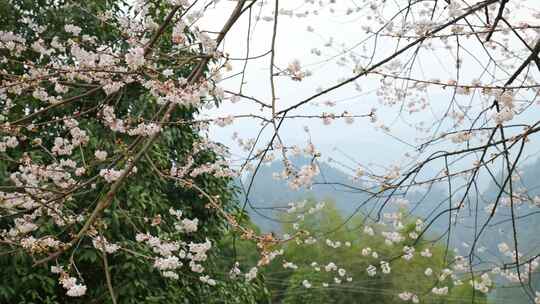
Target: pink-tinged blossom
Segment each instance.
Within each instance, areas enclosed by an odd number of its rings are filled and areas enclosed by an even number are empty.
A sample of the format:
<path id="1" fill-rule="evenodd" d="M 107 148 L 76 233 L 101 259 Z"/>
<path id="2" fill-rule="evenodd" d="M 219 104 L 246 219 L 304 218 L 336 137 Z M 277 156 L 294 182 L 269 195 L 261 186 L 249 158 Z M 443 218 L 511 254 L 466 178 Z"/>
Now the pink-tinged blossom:
<path id="1" fill-rule="evenodd" d="M 79 284 L 77 283 L 77 279 L 73 277 L 69 277 L 66 273 L 62 273 L 61 275 L 60 282 L 65 289 L 67 289 L 66 295 L 70 296 L 71 297 L 78 297 L 83 296 L 86 292 L 87 288 L 85 285 Z"/>
<path id="2" fill-rule="evenodd" d="M 66 24 L 64 27 L 65 31 L 74 35 L 74 36 L 78 36 L 80 33 L 82 29 L 79 27 L 72 24 Z"/>
<path id="3" fill-rule="evenodd" d="M 94 154 L 97 160 L 102 161 L 106 160 L 107 156 L 108 155 L 106 151 L 100 150 L 96 150 Z"/>
<path id="4" fill-rule="evenodd" d="M 130 49 L 128 53 L 125 56 L 125 60 L 129 67 L 133 68 L 131 69 L 136 69 L 144 65 L 145 63 L 144 52 L 145 52 L 143 48 L 141 47 L 136 47 L 131 49 Z"/>
<path id="5" fill-rule="evenodd" d="M 413 303 L 419 303 L 419 301 L 418 296 L 410 292 L 401 292 L 403 293 L 399 293 L 398 296 L 401 300 L 405 301 L 409 301 Z"/>
<path id="6" fill-rule="evenodd" d="M 180 222 L 180 223 L 175 226 L 177 230 L 187 233 L 189 233 L 196 232 L 198 228 L 198 224 L 199 220 L 196 218 L 191 220 L 186 218 Z"/>
<path id="7" fill-rule="evenodd" d="M 162 128 L 158 125 L 154 123 L 142 123 L 140 124 L 134 128 L 130 129 L 127 133 L 132 136 L 138 135 L 147 137 L 152 136 L 160 132 Z"/>
<path id="8" fill-rule="evenodd" d="M 108 183 L 112 183 L 119 179 L 124 173 L 124 170 L 108 169 L 101 169 L 99 173 L 99 175 L 105 179 Z"/>
<path id="9" fill-rule="evenodd" d="M 182 262 L 180 262 L 179 258 L 175 256 L 168 256 L 170 257 L 161 258 L 157 258 L 154 263 L 154 267 L 158 269 L 163 271 L 166 270 L 174 270 L 182 266 Z"/>
<path id="10" fill-rule="evenodd" d="M 120 247 L 119 245 L 110 243 L 107 239 L 101 236 L 97 236 L 99 237 L 95 237 L 92 241 L 94 248 L 99 249 L 97 250 L 103 251 L 110 254 L 116 252 Z"/>

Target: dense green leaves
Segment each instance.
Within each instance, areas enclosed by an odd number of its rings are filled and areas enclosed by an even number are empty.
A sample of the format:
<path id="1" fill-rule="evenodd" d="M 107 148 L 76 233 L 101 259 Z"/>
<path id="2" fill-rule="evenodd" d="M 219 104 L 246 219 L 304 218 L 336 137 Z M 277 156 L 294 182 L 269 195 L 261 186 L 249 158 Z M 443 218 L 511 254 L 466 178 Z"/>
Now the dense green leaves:
<path id="1" fill-rule="evenodd" d="M 164 130 L 136 166 L 138 172 L 127 179 L 95 226 L 97 231 L 111 241 L 121 246 L 122 250 L 107 255 L 108 268 L 118 303 L 258 303 L 266 295 L 260 282 L 248 284 L 241 280 L 230 280 L 227 275 L 229 265 L 218 262 L 226 248 L 215 245 L 227 232 L 226 220 L 205 206 L 208 202 L 195 190 L 186 188 L 172 180 L 161 178 L 157 171 L 169 169 L 173 162 L 183 163 L 188 155 L 192 154 L 193 144 L 201 139 L 198 129 L 188 124 L 181 124 Z M 0 303 L 111 303 L 111 297 L 106 284 L 103 253 L 93 247 L 91 237 L 83 237 L 72 250 L 43 265 L 33 266 L 34 261 L 47 255 L 41 254 L 30 256 L 19 247 L 9 247 L 0 254 Z M 55 119 L 80 113 L 79 125 L 90 137 L 89 143 L 73 152 L 72 159 L 79 163 L 86 163 L 97 150 L 106 150 L 113 161 L 127 154 L 136 139 L 112 132 L 96 118 L 104 105 L 114 105 L 117 116 L 140 121 L 154 119 L 160 108 L 156 102 L 138 82 L 127 84 L 117 92 L 108 96 L 99 90 L 65 106 L 55 108 L 35 118 L 35 123 L 47 122 Z M 47 41 L 66 34 L 64 25 L 71 23 L 81 26 L 83 34 L 94 35 L 99 43 L 121 51 L 126 51 L 118 29 L 114 23 L 101 22 L 97 16 L 105 12 L 115 14 L 130 7 L 129 1 L 85 1 L 66 6 L 70 1 L 41 0 L 37 1 L 13 0 L 0 0 L 0 30 L 16 32 L 30 38 L 36 34 L 20 21 L 26 16 L 34 16 L 37 23 L 48 27 L 39 37 Z M 152 251 L 134 240 L 136 234 L 147 232 L 174 240 L 204 242 L 207 237 L 215 247 L 210 250 L 205 272 L 218 282 L 215 287 L 199 281 L 199 276 L 186 266 L 180 271 L 178 280 L 165 279 L 153 266 Z M 56 124 L 48 124 L 38 134 L 31 129 L 23 130 L 28 140 L 21 142 L 25 149 L 7 151 L 10 161 L 0 158 L 0 186 L 10 186 L 9 173 L 17 169 L 22 150 L 28 152 L 36 164 L 47 164 L 52 156 L 37 147 L 33 149 L 30 145 L 32 138 L 42 137 L 44 146 L 51 146 L 55 136 L 64 136 L 68 131 Z M 98 178 L 64 202 L 74 216 L 88 213 L 107 192 L 110 185 Z M 209 195 L 219 196 L 224 209 L 234 212 L 236 208 L 230 179 L 202 173 L 192 180 Z M 89 288 L 83 298 L 66 297 L 66 291 L 58 282 L 58 275 L 51 273 L 50 267 L 56 265 L 72 265 L 69 272 Z M 43 221 L 36 236 L 54 236 L 65 243 L 82 228 L 82 223 L 69 224 L 62 228 Z M 182 210 L 186 218 L 199 218 L 199 232 L 191 235 L 180 234 L 174 227 L 175 218 L 169 212 L 170 208 Z M 43 106 L 25 93 L 14 99 L 15 105 L 7 119 L 12 121 Z M 195 166 L 218 160 L 219 156 L 211 150 L 203 150 L 194 156 Z M 197 110 L 185 107 L 174 112 L 170 120 L 191 119 Z M 92 161 L 86 167 L 88 176 L 95 176 L 109 164 Z M 0 69 L 24 72 L 24 64 L 7 61 L 0 63 Z M 156 47 L 165 52 L 171 48 L 169 27 Z M 66 98 L 86 93 L 88 89 L 83 84 L 72 88 Z M 0 229 L 8 229 L 12 223 L 10 215 L 0 217 Z M 158 20 L 162 20 L 167 11 L 157 8 L 149 12 Z M 27 51 L 18 60 L 37 60 L 37 52 Z M 159 215 L 162 220 L 162 225 L 150 226 L 149 221 Z M 186 64 L 181 76 L 187 76 L 194 66 Z M 119 165 L 125 165 L 125 160 L 119 160 Z"/>
<path id="2" fill-rule="evenodd" d="M 345 226 L 341 225 L 345 220 L 330 200 L 321 211 L 308 215 L 300 222 L 299 229 L 315 232 L 327 232 L 316 243 L 309 245 L 298 245 L 294 242 L 288 243 L 284 256 L 264 272 L 266 281 L 275 302 L 294 303 L 393 303 L 402 301 L 396 295 L 405 291 L 416 293 L 423 303 L 458 303 L 473 293 L 466 276 L 462 277 L 463 285 L 454 287 L 452 280 L 448 278 L 440 282 L 436 281 L 443 269 L 445 254 L 444 246 L 421 241 L 416 244 L 410 239 L 389 246 L 381 235 L 380 231 L 391 231 L 390 227 L 374 226 L 376 232 L 373 236 L 363 233 L 364 219 L 358 215 Z M 287 223 L 294 219 L 294 215 L 288 215 L 283 218 L 283 231 L 292 234 L 295 230 L 292 223 Z M 431 289 L 437 286 L 449 286 L 450 290 L 448 297 L 431 294 Z M 403 246 L 415 247 L 415 255 L 410 261 L 401 258 Z M 333 263 L 347 272 L 342 277 L 336 270 L 326 271 L 324 266 Z M 382 260 L 390 263 L 391 274 L 382 273 L 379 262 Z M 332 248 L 325 243 L 325 239 L 340 241 L 342 245 L 338 248 Z M 283 261 L 291 262 L 298 266 L 297 270 L 284 269 L 281 264 Z M 377 267 L 377 274 L 372 277 L 368 275 L 366 270 L 370 264 Z M 477 291 L 474 303 L 485 303 L 485 296 Z M 414 230 L 415 225 L 413 223 L 406 226 L 401 232 L 405 235 Z M 427 248 L 432 252 L 432 257 L 422 257 L 419 252 Z M 371 254 L 367 256 L 362 255 L 363 248 L 371 248 Z M 428 276 L 423 272 L 431 267 L 433 274 Z M 314 207 L 315 201 L 310 201 L 306 208 Z M 303 286 L 304 279 L 308 281 L 310 288 Z M 373 252 L 377 252 L 377 259 L 372 256 Z M 347 282 L 347 277 L 352 277 L 351 281 Z M 344 244 L 350 241 L 350 247 Z M 453 257 L 449 252 L 448 259 Z"/>

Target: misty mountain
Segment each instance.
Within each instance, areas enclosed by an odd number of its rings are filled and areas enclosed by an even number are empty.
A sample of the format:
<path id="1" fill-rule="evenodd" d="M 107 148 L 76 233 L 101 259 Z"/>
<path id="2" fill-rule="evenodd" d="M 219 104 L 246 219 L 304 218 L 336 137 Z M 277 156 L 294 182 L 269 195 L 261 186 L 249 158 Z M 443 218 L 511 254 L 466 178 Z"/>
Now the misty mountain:
<path id="1" fill-rule="evenodd" d="M 249 213 L 252 220 L 264 231 L 280 231 L 280 226 L 279 217 L 289 203 L 301 201 L 310 198 L 320 201 L 331 199 L 335 202 L 338 209 L 345 215 L 349 215 L 355 212 L 361 203 L 368 198 L 368 195 L 354 188 L 358 188 L 359 184 L 352 181 L 349 175 L 323 162 L 318 162 L 320 173 L 314 180 L 313 186 L 309 189 L 302 188 L 296 191 L 291 189 L 286 180 L 273 178 L 273 174 L 283 171 L 283 163 L 280 161 L 275 161 L 270 164 L 261 166 L 253 179 L 253 176 L 249 176 L 243 180 L 244 187 L 247 192 L 251 179 L 253 180 L 249 193 L 246 209 Z M 292 158 L 291 160 L 294 166 L 298 168 L 309 163 L 309 159 L 303 158 Z M 241 202 L 245 202 L 245 196 L 241 196 Z"/>

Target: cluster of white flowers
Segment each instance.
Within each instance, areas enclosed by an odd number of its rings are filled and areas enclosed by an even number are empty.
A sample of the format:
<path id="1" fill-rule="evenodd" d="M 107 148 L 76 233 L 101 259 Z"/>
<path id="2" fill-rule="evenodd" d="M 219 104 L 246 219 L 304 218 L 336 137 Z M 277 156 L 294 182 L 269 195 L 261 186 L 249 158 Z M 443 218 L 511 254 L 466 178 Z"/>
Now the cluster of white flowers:
<path id="1" fill-rule="evenodd" d="M 493 283 L 491 279 L 490 278 L 488 273 L 485 273 L 480 276 L 480 280 L 476 280 L 476 278 L 473 282 L 471 279 L 470 283 L 473 287 L 474 289 L 486 294 L 487 293 L 489 292 L 489 288 L 491 287 Z"/>
<path id="2" fill-rule="evenodd" d="M 322 120 L 324 125 L 330 125 L 335 118 L 335 115 L 330 113 L 322 113 Z"/>
<path id="3" fill-rule="evenodd" d="M 334 249 L 338 248 L 342 246 L 342 243 L 339 241 L 333 241 L 329 239 L 326 239 L 326 244 L 330 247 L 334 248 Z"/>
<path id="4" fill-rule="evenodd" d="M 466 142 L 470 140 L 472 136 L 472 133 L 470 132 L 457 132 L 459 133 L 452 134 L 450 137 L 450 138 L 453 143 L 461 143 Z"/>
<path id="5" fill-rule="evenodd" d="M 368 275 L 371 277 L 375 276 L 377 272 L 377 268 L 375 266 L 371 265 L 369 265 L 366 270 Z"/>
<path id="6" fill-rule="evenodd" d="M 512 93 L 508 91 L 500 93 L 496 92 L 493 93 L 495 96 L 499 105 L 499 109 L 494 115 L 495 123 L 500 124 L 512 120 L 514 116 L 514 98 Z"/>
<path id="7" fill-rule="evenodd" d="M 130 49 L 128 53 L 125 56 L 125 60 L 128 66 L 132 68 L 132 69 L 136 69 L 144 65 L 145 63 L 145 57 L 144 59 L 145 52 L 144 48 L 140 47 L 137 47 Z"/>
<path id="8" fill-rule="evenodd" d="M 157 124 L 153 123 L 142 123 L 132 129 L 128 130 L 127 134 L 131 135 L 132 136 L 138 135 L 147 137 L 152 136 L 160 132 L 161 131 L 161 127 Z"/>
<path id="9" fill-rule="evenodd" d="M 287 269 L 291 269 L 294 270 L 298 269 L 298 266 L 295 264 L 291 262 L 284 261 L 283 266 L 283 268 Z"/>
<path id="10" fill-rule="evenodd" d="M 443 281 L 447 279 L 448 277 L 452 277 L 454 276 L 454 272 L 450 269 L 446 268 L 442 270 L 440 275 L 439 276 L 438 280 L 442 282 Z"/>
<path id="11" fill-rule="evenodd" d="M 240 266 L 239 262 L 235 262 L 235 263 L 229 272 L 229 276 L 231 279 L 235 279 L 240 276 L 242 272 L 239 267 Z"/>
<path id="12" fill-rule="evenodd" d="M 112 131 L 123 133 L 126 132 L 126 129 L 124 121 L 120 119 L 117 119 L 116 115 L 114 112 L 114 108 L 110 106 L 104 106 L 102 112 L 102 117 L 104 121 Z"/>
<path id="13" fill-rule="evenodd" d="M 157 257 L 154 263 L 154 267 L 159 270 L 164 271 L 171 270 L 175 270 L 183 265 L 182 263 L 177 256 L 169 256 L 165 257 Z"/>
<path id="14" fill-rule="evenodd" d="M 368 235 L 373 236 L 374 236 L 374 229 L 372 227 L 368 226 L 364 226 L 363 232 Z"/>
<path id="15" fill-rule="evenodd" d="M 87 287 L 85 285 L 77 283 L 77 279 L 73 277 L 71 277 L 59 267 L 55 267 L 50 270 L 54 273 L 60 273 L 60 277 L 59 281 L 63 287 L 67 290 L 66 295 L 70 296 L 71 297 L 79 297 L 83 296 L 86 292 L 87 291 Z"/>
<path id="16" fill-rule="evenodd" d="M 214 175 L 216 177 L 233 177 L 238 176 L 233 170 L 229 168 L 227 161 L 223 160 L 217 160 L 216 162 L 203 164 L 196 167 L 190 168 L 192 169 L 189 176 L 193 178 L 205 173 Z M 184 168 L 187 169 L 189 168 Z"/>
<path id="17" fill-rule="evenodd" d="M 187 255 L 186 256 L 187 258 L 197 262 L 204 261 L 208 258 L 206 253 L 210 250 L 212 246 L 211 242 L 207 239 L 206 239 L 204 243 L 196 243 L 190 242 L 188 245 L 189 251 Z"/>
<path id="18" fill-rule="evenodd" d="M 123 169 L 119 170 L 112 168 L 110 169 L 101 169 L 99 173 L 99 175 L 105 179 L 108 183 L 112 183 L 119 179 L 124 173 L 124 171 Z"/>
<path id="19" fill-rule="evenodd" d="M 61 242 L 50 237 L 40 238 L 42 239 L 37 239 L 31 236 L 20 239 L 21 247 L 32 253 L 40 253 L 47 252 L 58 249 L 62 244 Z"/>
<path id="20" fill-rule="evenodd" d="M 10 236 L 26 235 L 27 234 L 39 228 L 38 227 L 37 225 L 33 223 L 33 217 L 31 216 L 25 216 L 27 217 L 23 217 L 14 219 L 14 225 L 8 232 Z"/>
<path id="21" fill-rule="evenodd" d="M 288 65 L 287 70 L 293 80 L 297 81 L 301 81 L 306 77 L 311 75 L 312 74 L 308 71 L 303 71 L 299 60 L 294 60 Z"/>
<path id="22" fill-rule="evenodd" d="M 439 287 L 441 288 L 434 287 L 431 289 L 432 293 L 438 295 L 447 295 L 448 293 L 448 287 L 446 286 L 444 287 Z"/>
<path id="23" fill-rule="evenodd" d="M 207 275 L 199 277 L 200 281 L 207 284 L 211 286 L 214 286 L 218 283 L 213 279 L 212 279 Z"/>
<path id="24" fill-rule="evenodd" d="M 55 155 L 71 155 L 74 147 L 75 146 L 71 144 L 69 140 L 60 137 L 56 137 L 54 141 L 54 145 L 51 150 Z"/>
<path id="25" fill-rule="evenodd" d="M 382 272 L 385 274 L 389 274 L 391 272 L 391 268 L 389 263 L 385 261 L 381 261 L 380 263 Z"/>
<path id="26" fill-rule="evenodd" d="M 417 295 L 413 293 L 405 291 L 398 294 L 398 296 L 401 300 L 405 301 L 409 301 L 413 303 L 419 303 L 419 299 Z"/>
<path id="27" fill-rule="evenodd" d="M 199 220 L 196 218 L 190 220 L 190 219 L 185 218 L 175 225 L 175 228 L 179 231 L 187 233 L 192 233 L 197 231 L 198 229 L 198 224 Z"/>
<path id="28" fill-rule="evenodd" d="M 408 261 L 412 259 L 414 256 L 415 249 L 414 247 L 404 246 L 403 250 L 404 254 L 402 257 L 404 259 Z"/>
<path id="29" fill-rule="evenodd" d="M 187 176 L 194 178 L 203 174 L 211 174 L 216 177 L 232 177 L 236 176 L 236 172 L 230 168 L 228 162 L 225 160 L 217 160 L 214 162 L 208 162 L 200 165 L 196 165 L 194 155 L 200 151 L 208 149 L 214 150 L 216 153 L 220 150 L 215 149 L 215 144 L 211 142 L 202 142 L 194 144 L 193 155 L 188 155 L 184 161 L 182 166 L 174 161 L 168 173 L 175 177 L 184 178 Z"/>
<path id="30" fill-rule="evenodd" d="M 207 253 L 212 247 L 212 243 L 207 239 L 202 243 L 174 241 L 167 241 L 159 238 L 148 233 L 144 234 L 140 233 L 136 235 L 136 242 L 144 243 L 150 247 L 154 253 L 158 254 L 154 261 L 154 266 L 165 277 L 173 279 L 178 279 L 178 275 L 175 271 L 184 265 L 182 259 L 189 261 L 188 264 L 192 272 L 201 273 L 206 269 L 200 263 L 206 261 L 208 257 Z M 176 229 L 185 233 L 192 233 L 197 231 L 198 219 L 191 220 L 184 218 L 181 210 L 177 210 L 170 208 L 169 213 L 175 217 L 177 221 L 175 225 Z M 213 286 L 216 284 L 216 281 L 207 276 L 202 275 L 199 279 L 203 282 Z M 159 225 L 162 220 L 154 220 L 155 225 Z M 153 219 L 160 219 L 160 216 L 157 216 Z"/>
<path id="31" fill-rule="evenodd" d="M 313 182 L 313 179 L 320 173 L 319 168 L 316 164 L 306 165 L 302 166 L 292 179 L 288 182 L 290 189 L 296 190 L 303 186 L 303 187 L 310 188 Z"/>
<path id="32" fill-rule="evenodd" d="M 136 242 L 144 242 L 151 247 L 154 253 L 164 256 L 171 256 L 174 252 L 179 250 L 180 246 L 177 242 L 172 242 L 162 241 L 160 238 L 153 236 L 148 233 L 144 234 L 140 233 L 135 236 Z"/>
<path id="33" fill-rule="evenodd" d="M 234 123 L 234 116 L 230 115 L 227 116 L 214 119 L 216 125 L 221 126 L 219 127 L 224 127 L 228 125 L 230 125 Z"/>
<path id="34" fill-rule="evenodd" d="M 420 252 L 420 255 L 423 257 L 428 257 L 426 258 L 432 257 L 432 254 L 429 248 L 426 248 Z"/>
<path id="35" fill-rule="evenodd" d="M 106 159 L 108 155 L 106 151 L 100 150 L 96 150 L 94 154 L 97 160 L 102 161 L 106 160 Z"/>
<path id="36" fill-rule="evenodd" d="M 97 250 L 103 251 L 110 254 L 114 253 L 120 249 L 120 245 L 110 243 L 105 237 L 101 236 L 96 236 L 98 237 L 94 237 L 92 241 L 94 248 L 99 249 Z"/>
<path id="37" fill-rule="evenodd" d="M 336 271 L 338 268 L 336 264 L 332 262 L 329 263 L 324 267 L 326 272 Z"/>
<path id="38" fill-rule="evenodd" d="M 249 282 L 256 278 L 258 273 L 258 269 L 257 267 L 253 267 L 245 274 L 245 278 L 247 282 Z"/>
<path id="39" fill-rule="evenodd" d="M 501 124 L 507 121 L 513 120 L 514 114 L 511 108 L 504 107 L 498 112 L 494 115 L 495 122 L 498 124 Z"/>
<path id="40" fill-rule="evenodd" d="M 372 250 L 370 247 L 365 247 L 367 248 L 363 248 L 361 252 L 362 255 L 365 256 L 369 256 L 371 254 Z"/>
<path id="41" fill-rule="evenodd" d="M 294 202 L 290 202 L 287 204 L 288 208 L 286 210 L 287 213 L 301 212 L 305 207 L 307 203 L 307 201 L 303 200 L 304 201 Z"/>
<path id="42" fill-rule="evenodd" d="M 519 274 L 517 270 L 507 269 L 502 270 L 502 269 L 498 267 L 492 268 L 492 273 L 500 276 L 510 282 L 514 283 L 527 282 L 529 278 L 530 274 L 534 273 L 540 265 L 540 258 L 538 257 L 526 262 L 523 262 L 523 268 Z M 515 251 L 510 252 L 515 256 Z M 521 254 L 518 255 L 521 256 Z M 521 264 L 521 259 L 520 262 Z"/>
<path id="43" fill-rule="evenodd" d="M 74 36 L 78 36 L 80 33 L 82 29 L 79 27 L 72 24 L 66 24 L 64 27 L 65 31 L 74 35 Z"/>
<path id="44" fill-rule="evenodd" d="M 396 231 L 392 231 L 388 232 L 381 232 L 381 234 L 385 239 L 385 244 L 390 245 L 388 246 L 395 244 L 395 243 L 399 243 L 405 240 L 405 237 L 400 233 Z"/>
<path id="45" fill-rule="evenodd" d="M 5 152 L 7 148 L 14 148 L 18 146 L 19 142 L 17 138 L 13 136 L 5 136 L 0 142 L 0 152 Z"/>
<path id="46" fill-rule="evenodd" d="M 89 51 L 77 44 L 71 44 L 70 48 L 70 52 L 73 57 L 77 60 L 77 65 L 82 68 L 84 67 L 88 67 L 92 68 L 97 66 L 98 60 L 100 59 L 100 55 L 98 53 L 91 51 Z"/>

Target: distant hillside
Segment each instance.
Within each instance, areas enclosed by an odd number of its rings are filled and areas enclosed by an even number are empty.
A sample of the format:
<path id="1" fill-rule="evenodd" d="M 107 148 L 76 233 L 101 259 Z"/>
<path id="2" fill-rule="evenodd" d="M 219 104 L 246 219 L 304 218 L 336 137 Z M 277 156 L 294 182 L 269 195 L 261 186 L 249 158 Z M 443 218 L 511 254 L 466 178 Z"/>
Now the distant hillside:
<path id="1" fill-rule="evenodd" d="M 310 198 L 320 201 L 330 199 L 336 202 L 337 207 L 345 217 L 355 212 L 360 212 L 376 214 L 384 200 L 373 200 L 361 207 L 362 203 L 369 199 L 369 195 L 353 188 L 361 186 L 357 181 L 353 181 L 349 175 L 325 162 L 318 162 L 321 174 L 315 178 L 315 182 L 311 189 L 302 188 L 296 191 L 290 189 L 286 181 L 274 179 L 272 174 L 283 171 L 283 165 L 281 161 L 275 161 L 268 165 L 262 165 L 258 171 L 251 188 L 249 198 L 249 203 L 246 207 L 253 221 L 264 231 L 272 231 L 279 232 L 280 228 L 279 217 L 288 203 L 295 202 Z M 452 224 L 452 245 L 461 249 L 461 253 L 466 253 L 474 238 L 475 222 L 477 227 L 487 219 L 488 214 L 485 210 L 489 202 L 494 201 L 498 192 L 495 182 L 493 181 L 478 198 L 478 206 L 476 205 L 477 197 L 472 192 L 468 197 L 466 208 L 460 211 L 460 220 Z M 409 210 L 413 215 L 432 220 L 449 206 L 447 189 L 439 185 L 420 191 L 412 191 L 403 196 L 410 202 Z M 490 258 L 499 258 L 497 251 L 497 244 L 503 241 L 512 244 L 512 230 L 510 218 L 510 209 L 500 205 L 497 212 L 477 245 L 480 251 L 484 251 L 483 255 Z M 537 227 L 540 223 L 540 208 L 528 204 L 515 207 L 516 216 L 521 217 L 517 228 L 520 233 L 520 249 L 529 251 L 537 248 L 540 243 L 540 234 L 525 231 L 526 227 Z M 540 160 L 521 169 L 521 180 L 515 183 L 515 188 L 526 187 L 531 196 L 540 195 Z M 445 214 L 438 217 L 434 222 L 431 229 L 433 235 L 444 233 L 448 229 L 449 217 Z M 307 158 L 295 158 L 291 160 L 297 168 L 309 163 Z M 454 204 L 460 200 L 463 191 L 454 193 L 452 200 Z M 245 189 L 249 186 L 249 182 L 252 176 L 248 176 L 244 180 Z M 389 212 L 396 209 L 390 204 L 384 212 Z M 242 203 L 246 197 L 240 197 Z M 478 217 L 474 216 L 478 209 Z"/>
<path id="2" fill-rule="evenodd" d="M 283 170 L 283 165 L 281 161 L 275 161 L 268 165 L 261 166 L 257 173 L 249 193 L 249 202 L 246 207 L 253 221 L 264 231 L 270 231 L 279 232 L 281 224 L 277 221 L 287 204 L 291 202 L 297 202 L 305 199 L 312 198 L 318 201 L 331 200 L 335 202 L 338 209 L 345 217 L 358 212 L 375 216 L 385 199 L 373 199 L 365 203 L 370 198 L 370 194 L 359 190 L 361 183 L 353 180 L 350 175 L 324 162 L 318 162 L 320 173 L 315 179 L 311 189 L 302 188 L 298 190 L 291 190 L 286 181 L 273 178 L 273 174 Z M 411 192 L 404 196 L 411 202 L 410 207 L 414 214 L 424 216 L 432 212 L 432 207 L 444 199 L 444 192 L 434 187 L 427 193 Z M 295 158 L 290 161 L 298 168 L 309 163 L 307 158 Z M 244 185 L 247 191 L 252 175 L 244 178 Z M 397 206 L 390 204 L 383 210 L 387 212 L 396 210 Z M 245 202 L 245 195 L 239 198 Z"/>
<path id="3" fill-rule="evenodd" d="M 316 179 L 312 189 L 300 189 L 296 191 L 290 189 L 286 181 L 274 179 L 272 174 L 283 171 L 283 165 L 281 161 L 275 161 L 268 165 L 262 165 L 258 171 L 251 188 L 247 209 L 253 221 L 264 231 L 272 231 L 279 232 L 280 223 L 276 221 L 287 204 L 310 198 L 320 201 L 331 199 L 336 202 L 337 208 L 346 216 L 358 211 L 374 215 L 384 200 L 373 200 L 361 207 L 362 203 L 369 198 L 369 194 L 353 189 L 361 186 L 357 181 L 353 181 L 349 175 L 324 162 L 318 162 L 321 173 Z M 474 238 L 475 222 L 478 230 L 480 225 L 488 218 L 488 214 L 485 210 L 489 203 L 494 201 L 498 192 L 496 184 L 494 180 L 478 198 L 474 194 L 470 194 L 466 203 L 466 208 L 460 211 L 460 220 L 452 224 L 452 245 L 461 249 L 461 253 L 466 253 Z M 503 241 L 513 244 L 510 208 L 500 205 L 488 228 L 480 239 L 477 246 L 485 258 L 500 258 L 498 253 L 497 244 Z M 404 197 L 410 202 L 409 210 L 413 215 L 432 220 L 449 206 L 447 189 L 439 185 L 423 191 L 416 191 L 408 192 Z M 520 232 L 520 251 L 535 250 L 540 241 L 540 233 L 525 233 L 540 224 L 540 209 L 530 204 L 516 205 L 515 212 L 516 216 L 520 218 L 517 228 Z M 524 187 L 528 189 L 530 196 L 540 195 L 540 160 L 521 169 L 521 180 L 514 183 L 516 189 Z M 445 214 L 438 217 L 430 228 L 434 235 L 444 233 L 448 228 L 449 217 Z M 296 158 L 291 160 L 297 168 L 307 164 L 310 160 L 303 158 Z M 456 204 L 461 198 L 463 193 L 459 191 L 453 194 L 452 203 Z M 244 178 L 245 189 L 249 186 L 249 182 L 252 176 Z M 391 204 L 385 211 L 396 210 Z M 244 201 L 245 197 L 239 198 Z"/>
<path id="4" fill-rule="evenodd" d="M 274 179 L 272 174 L 283 170 L 283 165 L 281 161 L 275 161 L 268 165 L 261 166 L 257 173 L 249 194 L 249 203 L 247 209 L 253 221 L 264 231 L 279 231 L 280 227 L 280 223 L 271 219 L 278 219 L 280 212 L 288 203 L 300 201 L 308 198 L 312 198 L 320 201 L 330 199 L 336 202 L 337 208 L 345 215 L 350 215 L 367 196 L 363 193 L 339 185 L 355 185 L 347 174 L 323 162 L 317 162 L 320 168 L 321 174 L 315 178 L 315 182 L 311 190 L 302 188 L 297 191 L 291 190 L 287 184 L 287 181 Z M 291 160 L 295 167 L 300 167 L 309 163 L 309 160 L 304 158 L 295 158 Z M 252 175 L 244 179 L 245 189 L 249 186 Z M 242 203 L 246 197 L 240 197 Z M 334 184 L 325 184 L 330 181 Z"/>
<path id="5" fill-rule="evenodd" d="M 283 170 L 282 161 L 276 161 L 268 165 L 262 166 L 257 173 L 250 192 L 247 208 L 253 222 L 264 231 L 273 231 L 279 233 L 281 224 L 278 219 L 288 203 L 310 198 L 320 201 L 331 199 L 336 202 L 337 208 L 346 216 L 358 211 L 365 212 L 376 212 L 381 205 L 382 200 L 373 200 L 360 209 L 362 202 L 369 198 L 367 194 L 350 188 L 361 186 L 358 182 L 352 181 L 349 175 L 323 162 L 318 162 L 321 173 L 316 179 L 312 189 L 301 189 L 295 192 L 289 188 L 286 181 L 273 179 L 272 174 Z M 494 201 L 499 191 L 494 180 L 487 187 L 477 186 L 486 189 L 477 198 L 474 191 L 468 195 L 467 207 L 460 211 L 460 220 L 451 224 L 452 237 L 450 241 L 450 248 L 458 248 L 460 254 L 468 254 L 474 237 L 476 223 L 476 232 L 486 220 L 489 214 L 484 210 L 489 203 Z M 436 217 L 449 206 L 447 189 L 441 185 L 418 191 L 410 192 L 403 196 L 410 202 L 409 211 L 414 215 L 430 220 L 437 217 L 430 229 L 429 235 L 436 237 L 445 234 L 449 226 L 449 218 L 447 213 Z M 499 254 L 497 246 L 500 242 L 505 242 L 509 245 L 513 246 L 513 238 L 510 209 L 501 205 L 477 244 L 477 254 L 484 262 L 509 258 Z M 519 220 L 516 228 L 519 236 L 518 241 L 521 252 L 540 252 L 540 234 L 530 227 L 540 227 L 540 207 L 524 204 L 515 208 L 515 213 Z M 521 180 L 514 183 L 514 188 L 526 187 L 532 197 L 540 194 L 540 159 L 538 161 L 522 168 L 520 174 Z M 506 303 L 529 303 L 517 286 L 513 286 L 501 281 L 505 286 L 498 289 L 490 297 Z M 302 158 L 296 158 L 291 160 L 297 168 L 307 164 L 309 160 Z M 540 291 L 540 275 L 535 275 L 531 283 Z M 454 204 L 462 198 L 463 192 L 457 191 L 451 199 Z M 246 189 L 252 175 L 244 179 Z M 397 208 L 390 205 L 386 212 Z M 241 197 L 242 203 L 246 197 Z M 441 241 L 447 241 L 445 236 Z M 501 183 L 500 177 L 497 183 Z"/>

